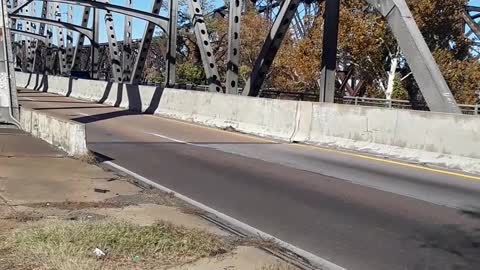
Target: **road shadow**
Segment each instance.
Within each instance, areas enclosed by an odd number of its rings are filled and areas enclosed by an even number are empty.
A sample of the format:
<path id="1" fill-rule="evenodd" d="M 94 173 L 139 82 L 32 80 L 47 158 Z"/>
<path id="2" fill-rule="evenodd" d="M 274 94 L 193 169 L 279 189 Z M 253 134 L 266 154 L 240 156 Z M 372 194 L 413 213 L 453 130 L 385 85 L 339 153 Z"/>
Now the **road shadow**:
<path id="1" fill-rule="evenodd" d="M 82 106 L 58 107 L 49 107 L 35 108 L 33 109 L 38 111 L 51 110 L 62 110 L 79 109 L 98 109 L 96 108 L 102 109 L 106 109 L 111 108 L 113 107 L 103 106 L 95 106 L 92 104 L 94 106 Z M 83 104 L 85 104 L 84 102 Z"/>
<path id="2" fill-rule="evenodd" d="M 72 93 L 73 89 L 73 80 L 75 80 L 71 77 L 69 77 L 68 87 L 66 95 L 66 97 L 70 97 Z"/>
<path id="3" fill-rule="evenodd" d="M 83 124 L 87 124 L 105 120 L 121 117 L 123 116 L 138 115 L 138 113 L 128 110 L 123 110 L 121 111 L 117 111 L 98 114 L 94 114 L 94 115 L 80 117 L 71 119 L 73 121 L 78 122 Z M 107 107 L 103 107 L 101 108 L 105 108 Z"/>
<path id="4" fill-rule="evenodd" d="M 84 122 L 88 123 L 126 115 L 139 114 L 154 114 L 159 107 L 164 90 L 164 86 L 152 87 L 148 89 L 139 89 L 143 86 L 130 84 L 117 84 L 110 81 L 106 83 L 101 98 L 93 104 L 102 104 L 111 105 L 114 107 L 124 107 L 127 111 L 104 113 L 93 115 L 84 119 L 80 118 L 79 122 Z M 47 92 L 49 88 L 49 76 L 45 73 L 40 81 L 40 74 L 32 74 L 30 72 L 26 88 L 31 84 L 32 78 L 35 75 L 35 84 L 34 91 L 38 91 Z M 91 105 L 93 106 L 77 107 L 76 106 L 70 107 L 50 107 L 38 108 L 35 110 L 55 110 L 99 108 L 109 108 L 107 107 L 101 107 Z M 74 84 L 77 79 L 76 77 L 69 77 L 67 93 L 63 96 L 70 97 L 74 92 Z M 147 93 L 153 91 L 151 94 L 151 98 L 149 101 L 143 100 L 141 90 Z M 57 103 L 80 103 L 82 102 L 57 101 Z M 113 88 L 115 84 L 117 85 L 115 92 Z"/>
<path id="5" fill-rule="evenodd" d="M 114 97 L 111 96 L 114 83 L 108 82 L 105 88 L 101 99 L 96 104 L 108 104 L 109 97 L 115 100 L 113 107 L 121 107 L 125 97 L 125 93 L 128 103 L 126 110 L 98 114 L 72 119 L 75 121 L 86 124 L 124 116 L 147 114 L 154 114 L 158 108 L 164 91 L 164 87 L 156 87 L 151 99 L 148 103 L 148 107 L 144 109 L 139 85 L 125 84 L 117 84 L 117 90 Z"/>

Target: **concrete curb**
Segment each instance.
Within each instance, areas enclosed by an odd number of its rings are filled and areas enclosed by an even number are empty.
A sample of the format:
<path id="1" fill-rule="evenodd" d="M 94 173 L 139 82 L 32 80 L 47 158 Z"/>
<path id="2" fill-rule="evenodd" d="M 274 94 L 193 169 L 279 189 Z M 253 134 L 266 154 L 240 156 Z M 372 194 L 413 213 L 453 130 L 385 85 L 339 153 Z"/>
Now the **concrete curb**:
<path id="1" fill-rule="evenodd" d="M 88 154 L 85 125 L 62 119 L 24 107 L 21 107 L 20 112 L 20 118 L 21 128 L 35 137 L 39 138 L 64 151 L 71 156 L 80 156 Z"/>

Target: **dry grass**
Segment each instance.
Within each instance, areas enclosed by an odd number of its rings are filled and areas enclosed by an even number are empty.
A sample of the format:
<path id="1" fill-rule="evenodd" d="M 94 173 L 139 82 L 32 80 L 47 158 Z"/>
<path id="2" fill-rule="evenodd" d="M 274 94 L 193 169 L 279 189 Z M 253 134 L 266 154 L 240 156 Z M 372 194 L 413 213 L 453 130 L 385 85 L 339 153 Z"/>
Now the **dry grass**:
<path id="1" fill-rule="evenodd" d="M 89 164 L 96 165 L 98 164 L 98 160 L 95 154 L 89 151 L 88 153 L 80 156 L 74 157 L 77 159 L 81 161 Z"/>
<path id="2" fill-rule="evenodd" d="M 75 222 L 37 222 L 0 238 L 0 256 L 9 267 L 4 269 L 28 269 L 35 265 L 37 269 L 89 270 L 94 269 L 160 269 L 193 261 L 203 257 L 207 257 L 225 253 L 231 250 L 232 246 L 220 238 L 202 231 L 188 229 L 167 223 L 159 223 L 152 226 L 139 226 L 126 223 L 111 222 L 107 223 Z M 106 252 L 107 256 L 102 259 L 95 258 L 93 251 L 97 247 Z M 31 267 L 25 267 L 26 262 Z"/>
<path id="3" fill-rule="evenodd" d="M 283 262 L 279 263 L 270 265 L 264 266 L 258 270 L 298 270 L 298 268 L 292 265 L 285 262 Z"/>

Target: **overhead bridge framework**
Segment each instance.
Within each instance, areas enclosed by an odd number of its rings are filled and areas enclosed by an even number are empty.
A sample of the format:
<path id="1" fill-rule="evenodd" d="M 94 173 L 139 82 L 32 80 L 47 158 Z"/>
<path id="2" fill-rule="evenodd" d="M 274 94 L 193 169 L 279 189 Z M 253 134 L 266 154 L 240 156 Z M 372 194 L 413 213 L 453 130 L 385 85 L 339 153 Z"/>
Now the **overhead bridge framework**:
<path id="1" fill-rule="evenodd" d="M 106 0 L 3 0 L 8 2 L 8 15 L 13 25 L 11 33 L 28 40 L 35 40 L 27 50 L 32 57 L 28 59 L 29 72 L 45 72 L 36 68 L 41 60 L 37 59 L 38 43 L 44 43 L 51 51 L 55 44 L 61 53 L 57 55 L 62 74 L 68 76 L 72 72 L 84 71 L 80 66 L 80 50 L 83 46 L 85 37 L 91 41 L 89 63 L 89 73 L 92 78 L 99 78 L 100 57 L 105 61 L 106 54 L 99 55 L 99 31 L 106 31 L 108 40 L 108 57 L 110 72 L 110 80 L 120 83 L 138 84 L 142 82 L 142 74 L 156 27 L 162 29 L 168 37 L 166 61 L 166 83 L 170 86 L 175 85 L 175 70 L 177 49 L 178 15 L 178 0 L 150 0 L 151 8 L 149 12 L 133 9 L 134 2 L 143 0 L 126 0 L 123 6 L 110 3 Z M 426 101 L 431 111 L 461 113 L 452 94 L 416 24 L 405 0 L 364 0 L 385 17 L 403 52 Z M 238 84 L 241 49 L 241 38 L 240 33 L 242 13 L 251 0 L 229 0 L 229 5 L 221 10 L 221 17 L 227 17 L 227 8 L 229 24 L 226 82 L 222 82 L 218 72 L 218 67 L 212 47 L 212 42 L 205 23 L 205 18 L 199 0 L 187 0 L 189 14 L 209 86 L 209 91 L 230 94 L 239 94 Z M 322 1 L 318 2 L 302 0 L 273 0 L 270 6 L 262 6 L 259 12 L 268 13 L 275 9 L 278 13 L 273 20 L 272 26 L 265 40 L 243 91 L 243 95 L 258 96 L 270 68 L 285 37 L 291 35 L 300 40 L 305 34 L 305 30 L 298 7 L 302 4 L 309 7 L 309 13 L 311 5 L 320 5 Z M 335 88 L 337 47 L 340 0 L 325 0 L 325 19 L 323 43 L 322 71 L 320 81 L 320 102 L 333 102 Z M 146 21 L 146 26 L 136 54 L 132 46 L 132 17 Z M 119 42 L 115 30 L 113 12 L 125 16 L 124 40 Z M 84 7 L 81 26 L 73 23 L 72 6 Z M 465 20 L 474 33 L 478 34 L 478 24 L 474 21 L 479 17 L 468 16 L 467 8 Z M 40 28 L 16 29 L 20 22 L 40 24 Z M 99 9 L 104 11 L 106 30 L 99 29 Z M 67 22 L 61 15 L 60 5 L 68 5 Z M 30 11 L 40 3 L 44 12 L 39 16 Z M 167 17 L 159 15 L 163 4 L 167 4 Z M 78 33 L 75 46 L 70 45 L 73 41 L 72 31 Z M 57 29 L 57 42 L 53 41 L 53 28 Z M 67 45 L 65 41 L 63 29 L 67 30 Z M 52 53 L 47 53 L 47 59 L 52 58 Z"/>

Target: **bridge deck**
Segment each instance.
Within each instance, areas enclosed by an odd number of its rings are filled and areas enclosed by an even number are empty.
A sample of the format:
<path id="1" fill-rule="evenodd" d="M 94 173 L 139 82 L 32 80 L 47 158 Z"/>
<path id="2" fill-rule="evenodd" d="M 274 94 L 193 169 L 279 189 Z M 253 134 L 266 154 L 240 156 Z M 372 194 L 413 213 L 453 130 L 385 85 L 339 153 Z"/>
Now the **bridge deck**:
<path id="1" fill-rule="evenodd" d="M 423 168 L 400 162 L 376 159 L 352 153 L 284 143 L 200 126 L 150 115 L 140 115 L 117 108 L 44 93 L 22 90 L 18 96 L 22 105 L 86 124 L 89 148 L 113 159 L 115 163 L 235 218 L 348 269 L 366 270 L 381 269 L 480 269 L 480 248 L 480 178 L 446 170 Z"/>

